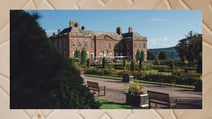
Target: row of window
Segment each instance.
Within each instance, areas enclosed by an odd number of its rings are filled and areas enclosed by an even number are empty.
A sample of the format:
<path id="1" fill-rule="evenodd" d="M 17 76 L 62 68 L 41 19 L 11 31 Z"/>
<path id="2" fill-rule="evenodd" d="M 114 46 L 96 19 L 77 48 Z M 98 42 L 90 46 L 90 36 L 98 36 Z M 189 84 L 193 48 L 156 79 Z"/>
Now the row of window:
<path id="1" fill-rule="evenodd" d="M 145 43 L 139 43 L 141 44 L 135 43 L 134 44 L 134 48 L 146 48 L 146 47 Z M 99 43 L 99 48 L 111 48 L 111 44 L 109 43 L 110 44 L 105 44 Z M 115 44 L 115 49 L 123 49 L 123 44 L 117 44 L 116 46 Z M 127 49 L 131 49 L 130 43 L 128 43 L 126 44 L 127 48 Z"/>
<path id="2" fill-rule="evenodd" d="M 98 48 L 102 49 L 103 48 L 108 49 L 113 48 L 113 45 L 110 43 L 99 43 L 98 46 Z M 115 47 L 115 49 L 122 49 L 123 48 L 123 44 L 116 44 Z"/>
<path id="3" fill-rule="evenodd" d="M 72 40 L 72 47 L 75 47 L 73 48 L 77 47 L 77 44 L 79 48 L 82 47 L 88 48 L 89 47 L 89 43 L 88 41 L 84 41 L 84 42 L 80 40 L 77 42 L 75 41 L 77 40 Z M 63 39 L 65 40 L 58 40 L 58 47 L 61 48 L 67 48 L 67 44 L 68 44 L 67 40 Z M 110 48 L 108 49 L 112 48 L 112 44 L 110 43 L 99 43 L 98 46 L 98 48 Z M 145 43 L 134 43 L 134 46 L 132 47 L 137 48 L 146 48 L 146 47 Z M 123 44 L 117 44 L 116 46 L 115 44 L 115 49 L 121 49 L 123 48 Z M 131 48 L 129 43 L 125 44 L 127 45 L 127 49 L 130 49 Z M 90 46 L 92 48 L 94 48 L 94 43 L 91 43 Z M 57 46 L 57 44 L 55 41 L 55 45 Z"/>
<path id="4" fill-rule="evenodd" d="M 139 43 L 134 43 L 134 48 L 146 48 L 146 47 L 145 43 L 141 43 L 137 44 Z"/>
<path id="5" fill-rule="evenodd" d="M 108 49 L 112 48 L 112 44 L 110 43 L 106 44 L 108 43 L 99 43 L 98 46 L 98 48 L 102 49 L 100 48 L 107 48 L 105 49 L 110 48 Z"/>
<path id="6" fill-rule="evenodd" d="M 76 40 L 72 40 L 72 47 L 77 47 L 78 44 L 78 47 L 83 47 L 88 48 L 89 46 L 89 42 L 88 41 L 84 41 L 84 42 L 80 40 L 77 42 Z M 94 46 L 93 42 L 92 44 L 91 42 L 90 47 L 93 48 Z"/>

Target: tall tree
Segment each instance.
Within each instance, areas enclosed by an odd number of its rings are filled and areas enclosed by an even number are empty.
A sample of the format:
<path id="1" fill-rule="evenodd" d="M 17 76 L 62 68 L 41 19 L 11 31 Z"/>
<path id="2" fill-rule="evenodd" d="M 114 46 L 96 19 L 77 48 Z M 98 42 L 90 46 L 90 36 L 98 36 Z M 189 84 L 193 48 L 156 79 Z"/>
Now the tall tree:
<path id="1" fill-rule="evenodd" d="M 76 49 L 74 53 L 74 58 L 80 60 L 81 58 L 81 54 L 79 49 Z"/>
<path id="2" fill-rule="evenodd" d="M 135 71 L 135 63 L 133 59 L 131 62 L 131 63 L 130 67 L 131 65 L 130 69 L 131 71 Z"/>
<path id="3" fill-rule="evenodd" d="M 162 60 L 166 60 L 167 58 L 167 52 L 163 51 L 161 51 L 158 56 L 159 59 Z"/>
<path id="4" fill-rule="evenodd" d="M 137 61 L 141 58 L 141 54 L 140 50 L 137 50 L 136 55 L 136 61 Z"/>
<path id="5" fill-rule="evenodd" d="M 197 71 L 198 73 L 202 73 L 202 55 L 201 52 L 197 61 Z"/>
<path id="6" fill-rule="evenodd" d="M 88 57 L 87 62 L 87 67 L 90 67 L 90 59 Z"/>
<path id="7" fill-rule="evenodd" d="M 37 16 L 32 16 L 24 11 L 20 10 L 12 10 L 10 13 L 10 72 L 11 70 L 10 79 L 10 108 L 28 109 L 61 108 L 98 108 L 98 103 L 96 103 L 93 96 L 89 91 L 87 87 L 83 85 L 83 80 L 80 76 L 79 72 L 69 60 L 61 55 L 47 37 L 43 29 L 39 25 L 36 21 Z"/>
<path id="8" fill-rule="evenodd" d="M 140 55 L 141 53 L 140 57 L 141 61 L 144 61 L 145 55 L 143 50 L 141 50 Z"/>
<path id="9" fill-rule="evenodd" d="M 144 60 L 145 55 L 143 50 L 141 50 L 141 54 L 140 52 L 141 56 L 139 60 L 139 68 L 141 71 L 142 67 L 142 63 Z"/>
<path id="10" fill-rule="evenodd" d="M 85 48 L 82 48 L 81 55 L 81 64 L 84 65 L 87 59 L 87 53 Z"/>
<path id="11" fill-rule="evenodd" d="M 104 56 L 102 59 L 102 67 L 105 68 L 106 64 L 106 58 Z"/>
<path id="12" fill-rule="evenodd" d="M 155 58 L 155 56 L 152 52 L 148 51 L 147 52 L 147 59 L 150 60 L 154 60 Z"/>
<path id="13" fill-rule="evenodd" d="M 127 59 L 123 58 L 123 68 L 125 71 L 126 67 L 126 60 Z"/>
<path id="14" fill-rule="evenodd" d="M 182 61 L 188 60 L 189 61 L 197 60 L 202 51 L 202 34 L 194 33 L 191 31 L 185 36 L 185 38 L 180 40 L 176 46 L 176 49 Z"/>

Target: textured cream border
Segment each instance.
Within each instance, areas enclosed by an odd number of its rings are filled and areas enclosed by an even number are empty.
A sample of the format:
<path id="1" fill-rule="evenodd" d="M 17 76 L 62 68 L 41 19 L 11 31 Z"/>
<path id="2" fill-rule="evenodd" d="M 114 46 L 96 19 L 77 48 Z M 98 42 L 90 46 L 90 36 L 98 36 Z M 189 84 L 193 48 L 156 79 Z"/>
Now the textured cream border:
<path id="1" fill-rule="evenodd" d="M 16 0 L 18 1 L 10 0 L 0 0 L 0 65 L 0 119 L 14 119 L 12 118 L 20 119 L 139 119 L 143 118 L 152 119 L 210 119 L 212 118 L 212 65 L 211 61 L 212 57 L 212 21 L 211 23 L 212 15 L 212 0 L 147 0 Z M 175 9 L 198 9 L 202 10 L 203 18 L 202 27 L 203 25 L 203 91 L 203 110 L 10 110 L 9 107 L 9 9 L 157 9 L 155 10 L 162 9 L 168 10 Z"/>

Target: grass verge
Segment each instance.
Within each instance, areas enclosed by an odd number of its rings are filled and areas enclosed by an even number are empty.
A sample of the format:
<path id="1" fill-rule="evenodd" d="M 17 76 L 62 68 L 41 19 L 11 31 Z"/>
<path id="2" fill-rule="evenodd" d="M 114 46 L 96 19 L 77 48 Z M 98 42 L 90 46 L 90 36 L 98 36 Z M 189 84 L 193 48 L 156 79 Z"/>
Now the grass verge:
<path id="1" fill-rule="evenodd" d="M 101 104 L 100 109 L 139 109 L 139 107 L 129 105 L 117 103 L 111 102 L 103 99 L 95 98 L 95 100 L 99 102 Z"/>

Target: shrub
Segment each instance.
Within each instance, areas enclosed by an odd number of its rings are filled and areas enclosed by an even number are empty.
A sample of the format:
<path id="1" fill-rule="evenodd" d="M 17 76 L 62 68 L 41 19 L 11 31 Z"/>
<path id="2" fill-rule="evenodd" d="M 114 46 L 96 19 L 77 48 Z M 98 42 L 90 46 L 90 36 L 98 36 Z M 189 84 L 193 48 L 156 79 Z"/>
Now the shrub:
<path id="1" fill-rule="evenodd" d="M 142 59 L 139 59 L 139 69 L 142 70 Z"/>
<path id="2" fill-rule="evenodd" d="M 90 67 L 90 59 L 87 59 L 87 67 Z"/>
<path id="3" fill-rule="evenodd" d="M 174 78 L 175 76 L 176 82 L 176 83 L 181 84 L 190 85 L 194 85 L 196 81 L 200 80 L 200 75 L 199 74 L 189 73 L 181 73 L 177 75 L 173 74 Z"/>
<path id="4" fill-rule="evenodd" d="M 152 69 L 157 70 L 160 72 L 171 72 L 170 68 L 166 65 L 154 65 L 153 64 Z"/>
<path id="5" fill-rule="evenodd" d="M 200 53 L 200 55 L 197 61 L 197 71 L 198 73 L 202 73 L 202 53 Z"/>
<path id="6" fill-rule="evenodd" d="M 160 65 L 160 60 L 157 58 L 155 58 L 155 65 Z"/>
<path id="7" fill-rule="evenodd" d="M 114 65 L 114 69 L 121 70 L 123 69 L 123 64 L 114 64 L 113 67 Z"/>
<path id="8" fill-rule="evenodd" d="M 131 95 L 137 95 L 143 87 L 142 87 L 140 83 L 136 82 L 129 84 L 128 89 L 128 93 Z"/>
<path id="9" fill-rule="evenodd" d="M 166 60 L 168 56 L 167 57 L 167 52 L 165 51 L 161 51 L 158 56 L 158 59 L 162 60 Z"/>
<path id="10" fill-rule="evenodd" d="M 84 65 L 86 63 L 87 57 L 87 53 L 85 48 L 82 48 L 81 55 L 81 65 Z"/>
<path id="11" fill-rule="evenodd" d="M 131 73 L 129 71 L 123 70 L 125 71 L 121 71 L 117 72 L 117 74 L 120 78 L 121 77 L 125 74 Z"/>
<path id="12" fill-rule="evenodd" d="M 174 60 L 170 60 L 170 63 L 169 64 L 171 69 L 174 70 Z"/>
<path id="13" fill-rule="evenodd" d="M 130 67 L 131 65 L 130 70 L 133 71 L 135 70 L 135 63 L 133 59 L 131 62 L 131 63 Z"/>
<path id="14" fill-rule="evenodd" d="M 133 73 L 132 71 L 132 76 L 133 74 L 134 78 L 139 79 L 144 79 L 146 76 L 147 75 L 149 74 L 145 71 L 134 71 Z"/>
<path id="15" fill-rule="evenodd" d="M 126 67 L 126 61 L 127 60 L 123 59 L 123 68 L 125 71 Z"/>
<path id="16" fill-rule="evenodd" d="M 85 70 L 85 74 L 101 75 L 118 75 L 117 71 L 112 68 L 88 68 Z"/>
<path id="17" fill-rule="evenodd" d="M 156 74 L 152 73 L 147 75 L 144 77 L 144 80 L 152 81 L 156 82 L 160 82 L 162 78 L 163 79 L 167 77 L 158 73 L 154 73 Z"/>
<path id="18" fill-rule="evenodd" d="M 105 68 L 106 64 L 106 59 L 107 58 L 103 57 L 102 62 L 102 67 Z"/>

